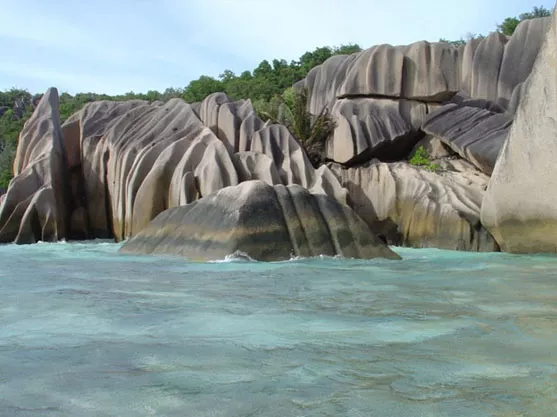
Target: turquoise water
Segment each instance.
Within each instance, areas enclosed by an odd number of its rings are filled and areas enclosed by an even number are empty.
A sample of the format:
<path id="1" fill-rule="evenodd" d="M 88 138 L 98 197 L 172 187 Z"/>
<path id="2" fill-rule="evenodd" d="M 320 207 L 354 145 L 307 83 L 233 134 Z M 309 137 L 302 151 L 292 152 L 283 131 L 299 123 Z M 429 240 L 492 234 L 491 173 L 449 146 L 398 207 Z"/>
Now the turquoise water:
<path id="1" fill-rule="evenodd" d="M 10 416 L 193 416 L 350 416 L 413 417 L 554 416 L 557 408 L 557 257 L 544 256 L 514 256 L 503 254 L 476 254 L 431 250 L 394 249 L 404 257 L 404 261 L 318 259 L 273 263 L 234 262 L 190 264 L 178 259 L 119 255 L 117 244 L 93 243 L 89 244 L 41 244 L 30 246 L 0 246 L 0 416 Z"/>

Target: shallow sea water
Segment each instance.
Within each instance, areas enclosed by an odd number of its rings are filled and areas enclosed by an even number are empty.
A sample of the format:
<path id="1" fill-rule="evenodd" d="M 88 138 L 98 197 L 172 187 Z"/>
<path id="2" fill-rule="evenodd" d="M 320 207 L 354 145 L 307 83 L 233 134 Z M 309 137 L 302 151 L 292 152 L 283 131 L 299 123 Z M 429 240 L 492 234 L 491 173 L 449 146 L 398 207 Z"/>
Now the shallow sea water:
<path id="1" fill-rule="evenodd" d="M 557 257 L 467 253 L 394 248 L 405 260 L 360 261 L 325 258 L 272 263 L 242 262 L 188 263 L 180 259 L 117 254 L 118 244 L 98 243 L 0 245 L 0 417 L 77 416 L 196 416 L 255 416 L 506 417 L 557 416 Z"/>

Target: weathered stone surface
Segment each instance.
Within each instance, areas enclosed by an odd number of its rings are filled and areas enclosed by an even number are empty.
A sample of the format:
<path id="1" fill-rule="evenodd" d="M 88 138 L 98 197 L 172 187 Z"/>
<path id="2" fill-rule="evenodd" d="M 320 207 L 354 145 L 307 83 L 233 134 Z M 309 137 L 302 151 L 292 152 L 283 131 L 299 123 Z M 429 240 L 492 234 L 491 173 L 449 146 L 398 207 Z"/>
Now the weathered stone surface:
<path id="1" fill-rule="evenodd" d="M 306 87 L 310 89 L 312 94 L 310 95 L 308 105 L 309 111 L 315 114 L 319 114 L 326 107 L 332 108 L 338 94 L 338 92 L 346 77 L 347 73 L 352 67 L 353 62 L 358 58 L 359 53 L 349 55 L 337 55 L 330 58 L 322 64 L 311 69 L 305 79 L 295 84 L 295 88 L 301 88 Z"/>
<path id="2" fill-rule="evenodd" d="M 68 197 L 67 164 L 60 124 L 58 107 L 59 103 L 57 89 L 51 88 L 43 96 L 30 119 L 26 122 L 20 136 L 14 166 L 14 176 L 5 195 L 2 196 L 0 208 L 0 242 L 33 243 L 40 240 L 48 241 L 66 238 L 68 227 Z"/>
<path id="3" fill-rule="evenodd" d="M 403 98 L 402 91 L 404 60 L 405 56 L 401 49 L 385 44 L 372 47 L 357 54 L 346 73 L 345 79 L 337 91 L 337 97 L 364 96 L 380 96 L 390 98 Z"/>
<path id="4" fill-rule="evenodd" d="M 335 163 L 330 167 L 338 177 L 342 185 L 348 189 L 353 209 L 361 216 L 377 235 L 381 236 L 390 244 L 415 247 L 431 247 L 455 250 L 476 251 L 492 251 L 497 249 L 496 243 L 480 224 L 480 207 L 488 177 L 474 172 L 467 175 L 457 172 L 443 172 L 439 174 L 403 163 L 370 163 L 361 167 L 345 169 Z"/>
<path id="5" fill-rule="evenodd" d="M 220 92 L 212 94 L 207 97 L 200 103 L 198 115 L 203 124 L 213 131 L 214 135 L 218 135 L 218 130 L 219 112 L 220 106 L 231 101 L 225 93 Z"/>
<path id="6" fill-rule="evenodd" d="M 498 75 L 497 92 L 497 101 L 503 108 L 508 108 L 510 100 L 516 87 L 527 79 L 530 74 L 550 24 L 550 17 L 545 18 L 528 19 L 521 22 L 517 27 L 515 32 L 506 45 L 501 63 L 500 72 Z"/>
<path id="7" fill-rule="evenodd" d="M 463 158 L 471 162 L 479 169 L 486 173 L 491 174 L 500 151 L 506 139 L 512 123 L 512 117 L 507 114 L 493 112 L 480 107 L 473 106 L 474 102 L 469 105 L 465 101 L 458 104 L 453 103 L 445 105 L 428 115 L 422 127 L 423 131 L 427 134 L 438 138 Z"/>
<path id="8" fill-rule="evenodd" d="M 140 107 L 146 110 L 150 107 L 146 101 L 132 100 L 124 102 L 100 101 L 86 104 L 83 109 L 73 115 L 63 124 L 62 131 L 67 155 L 69 172 L 71 217 L 73 218 L 71 229 L 71 237 L 80 239 L 95 238 L 107 238 L 111 236 L 109 205 L 107 201 L 107 187 L 106 182 L 108 158 L 109 154 L 104 136 L 110 128 L 112 123 L 131 110 Z"/>
<path id="9" fill-rule="evenodd" d="M 460 88 L 461 81 L 460 76 L 460 57 L 457 49 L 449 47 L 443 43 L 432 43 L 421 41 L 412 44 L 405 48 L 399 47 L 404 50 L 404 66 L 401 78 L 402 84 L 400 97 L 412 100 L 435 102 L 441 102 L 450 99 Z"/>
<path id="10" fill-rule="evenodd" d="M 419 138 L 417 127 L 425 117 L 427 110 L 425 104 L 403 100 L 356 99 L 345 99 L 336 101 L 331 113 L 337 124 L 334 134 L 327 144 L 327 158 L 336 162 L 349 165 L 374 158 L 385 160 L 397 160 L 405 157 Z"/>
<path id="11" fill-rule="evenodd" d="M 472 39 L 466 46 L 457 48 L 447 43 L 431 43 L 422 41 L 402 46 L 378 45 L 353 55 L 332 57 L 323 64 L 311 70 L 306 79 L 297 84 L 298 88 L 306 85 L 312 92 L 308 107 L 311 112 L 317 114 L 326 106 L 331 110 L 338 98 L 376 98 L 413 100 L 434 103 L 445 102 L 458 92 L 462 92 L 469 97 L 485 99 L 499 104 L 507 110 L 515 88 L 525 81 L 529 74 L 548 26 L 549 18 L 538 18 L 522 22 L 511 38 L 498 33 L 493 33 L 483 39 Z"/>
<path id="12" fill-rule="evenodd" d="M 304 150 L 300 144 L 285 126 L 275 124 L 267 126 L 256 132 L 253 136 L 251 142 L 251 151 L 266 155 L 273 160 L 282 182 L 286 185 L 291 184 L 299 184 L 315 194 L 320 193 L 330 195 L 342 202 L 346 202 L 346 190 L 342 188 L 336 179 L 327 168 L 323 166 L 316 170 L 312 166 Z"/>
<path id="13" fill-rule="evenodd" d="M 557 252 L 557 176 L 553 174 L 557 157 L 557 13 L 554 11 L 550 27 L 531 74 L 527 81 L 508 139 L 495 166 L 482 206 L 481 218 L 484 225 L 493 235 L 504 251 L 519 253 Z"/>
<path id="14" fill-rule="evenodd" d="M 284 126 L 266 124 L 258 119 L 249 101 L 232 102 L 223 94 L 212 95 L 197 106 L 199 111 L 179 98 L 150 104 L 142 101 L 90 103 L 69 119 L 61 129 L 57 120 L 57 105 L 50 95 L 46 94 L 43 107 L 38 108 L 21 142 L 17 164 L 18 174 L 1 201 L 4 217 L 0 219 L 2 241 L 32 242 L 41 232 L 35 221 L 38 215 L 44 223 L 44 238 L 55 239 L 63 238 L 78 239 L 114 237 L 120 241 L 139 231 L 161 212 L 169 208 L 187 204 L 221 189 L 251 179 L 259 179 L 272 184 L 299 184 L 318 194 L 329 194 L 345 203 L 346 191 L 327 167 L 314 169 L 302 147 Z M 25 233 L 33 229 L 34 236 L 17 237 L 21 227 Z M 29 204 L 43 204 L 40 208 L 27 210 Z M 54 195 L 57 204 L 45 202 Z M 43 187 L 52 187 L 41 192 L 40 197 L 34 197 Z M 32 220 L 32 227 L 21 224 Z M 65 204 L 60 209 L 59 200 Z"/>
<path id="15" fill-rule="evenodd" d="M 328 159 L 348 166 L 375 158 L 388 162 L 403 159 L 421 137 L 414 135 L 428 115 L 437 107 L 448 102 L 461 102 L 472 97 L 476 102 L 468 102 L 469 107 L 481 107 L 494 112 L 513 112 L 521 96 L 521 85 L 529 74 L 548 24 L 547 17 L 521 23 L 511 38 L 495 32 L 483 39 L 474 39 L 459 49 L 448 43 L 431 43 L 423 41 L 403 46 L 377 45 L 359 53 L 332 57 L 323 64 L 311 70 L 307 77 L 296 85 L 297 88 L 308 87 L 311 93 L 308 105 L 310 112 L 317 114 L 326 106 L 337 120 L 337 128 L 326 146 Z M 504 132 L 495 125 L 500 122 L 504 124 L 504 116 L 498 116 L 490 122 L 494 126 L 482 126 L 487 130 L 482 133 L 478 127 L 472 135 L 491 134 L 490 129 L 501 131 L 488 139 L 484 138 L 472 147 L 463 142 L 456 147 L 454 139 L 450 141 L 461 153 L 487 172 L 491 171 L 504 137 Z M 470 143 L 470 135 L 460 138 Z"/>
<path id="16" fill-rule="evenodd" d="M 173 254 L 200 261 L 223 259 L 228 255 L 241 253 L 256 260 L 267 261 L 285 260 L 297 256 L 308 257 L 322 255 L 369 259 L 379 257 L 399 259 L 397 255 L 373 235 L 365 223 L 347 206 L 328 196 L 314 195 L 299 185 L 271 185 L 258 180 L 244 182 L 237 186 L 224 188 L 191 204 L 171 209 L 160 214 L 146 227 L 122 246 L 121 252 L 134 253 Z"/>
<path id="17" fill-rule="evenodd" d="M 466 43 L 466 44 L 463 48 L 459 48 L 459 53 L 462 56 L 461 61 L 461 76 L 460 91 L 467 95 L 469 97 L 472 95 L 471 90 L 472 77 L 474 73 L 474 59 L 475 53 L 482 40 L 479 38 L 475 38 Z"/>
<path id="18" fill-rule="evenodd" d="M 470 95 L 475 98 L 480 98 L 493 101 L 497 101 L 498 95 L 498 76 L 501 71 L 501 66 L 505 50 L 505 46 L 508 41 L 508 37 L 498 32 L 493 32 L 480 42 L 474 54 L 473 68 L 471 76 Z"/>
<path id="19" fill-rule="evenodd" d="M 282 184 L 281 178 L 273 159 L 265 154 L 249 151 L 240 152 L 235 155 L 236 164 L 240 181 L 261 180 L 270 185 Z"/>

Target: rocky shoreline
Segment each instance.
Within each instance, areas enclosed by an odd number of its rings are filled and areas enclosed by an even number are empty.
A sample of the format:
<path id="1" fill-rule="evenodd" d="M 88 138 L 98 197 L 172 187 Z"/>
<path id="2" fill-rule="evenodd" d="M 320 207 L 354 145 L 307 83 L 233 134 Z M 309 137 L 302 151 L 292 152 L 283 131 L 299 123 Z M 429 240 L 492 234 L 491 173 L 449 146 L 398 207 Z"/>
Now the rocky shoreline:
<path id="1" fill-rule="evenodd" d="M 316 115 L 326 106 L 338 126 L 325 145 L 326 164 L 314 169 L 302 145 L 285 126 L 261 121 L 249 100 L 232 101 L 223 93 L 212 94 L 200 103 L 189 104 L 180 99 L 151 103 L 140 101 L 90 103 L 61 125 L 56 88 L 48 89 L 21 133 L 14 166 L 14 177 L 6 193 L 0 197 L 0 243 L 30 243 L 46 241 L 110 238 L 127 241 L 121 250 L 136 253 L 170 253 L 204 261 L 240 250 L 255 259 L 274 260 L 296 256 L 337 255 L 359 258 L 398 258 L 386 245 L 439 248 L 470 251 L 557 252 L 554 175 L 544 173 L 555 164 L 557 132 L 557 22 L 554 16 L 523 21 L 511 38 L 495 33 L 457 48 L 445 43 L 418 42 L 407 46 L 380 45 L 352 55 L 335 56 L 313 70 L 295 88 L 310 88 L 309 110 Z M 410 157 L 423 145 L 437 168 L 433 170 L 409 164 Z"/>

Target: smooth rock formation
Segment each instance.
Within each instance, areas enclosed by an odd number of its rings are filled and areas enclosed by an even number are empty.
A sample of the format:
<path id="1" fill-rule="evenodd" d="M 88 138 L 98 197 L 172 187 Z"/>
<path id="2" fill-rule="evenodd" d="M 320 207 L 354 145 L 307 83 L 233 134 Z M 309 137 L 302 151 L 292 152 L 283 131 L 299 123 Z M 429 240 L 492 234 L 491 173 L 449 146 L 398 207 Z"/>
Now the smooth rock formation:
<path id="1" fill-rule="evenodd" d="M 512 117 L 504 113 L 498 113 L 469 104 L 465 101 L 457 104 L 453 103 L 442 106 L 437 110 L 428 115 L 421 129 L 427 134 L 438 138 L 463 158 L 471 162 L 486 174 L 491 174 L 500 151 L 507 138 L 508 133 L 512 123 Z"/>
<path id="2" fill-rule="evenodd" d="M 187 204 L 221 189 L 250 179 L 259 179 L 271 184 L 298 184 L 317 194 L 327 194 L 346 203 L 346 191 L 327 167 L 313 168 L 304 150 L 285 126 L 265 124 L 257 117 L 249 101 L 232 102 L 222 93 L 212 95 L 198 105 L 192 106 L 179 99 L 152 103 L 142 101 L 90 103 L 67 120 L 62 129 L 59 124 L 56 89 L 51 89 L 46 95 L 22 134 L 16 162 L 16 175 L 2 201 L 0 242 L 29 242 L 39 240 L 106 238 L 124 239 L 137 233 L 157 215 L 166 209 Z"/>
<path id="3" fill-rule="evenodd" d="M 65 238 L 68 230 L 67 162 L 65 157 L 64 146 L 60 123 L 58 106 L 59 102 L 57 89 L 49 89 L 43 96 L 30 119 L 26 122 L 19 138 L 19 143 L 14 163 L 14 176 L 6 193 L 2 197 L 0 207 L 0 242 L 33 243 L 40 241 L 53 241 Z"/>
<path id="4" fill-rule="evenodd" d="M 420 124 L 427 112 L 426 104 L 404 100 L 356 99 L 352 100 L 345 99 L 336 101 L 331 114 L 336 120 L 337 126 L 332 137 L 328 142 L 326 157 L 341 164 L 351 165 L 374 158 L 393 161 L 403 159 L 421 136 L 418 130 Z"/>
<path id="5" fill-rule="evenodd" d="M 133 100 L 124 102 L 100 101 L 86 104 L 83 109 L 73 115 L 64 123 L 62 130 L 68 162 L 70 189 L 70 206 L 71 231 L 70 238 L 86 239 L 93 238 L 107 238 L 111 236 L 111 215 L 107 201 L 107 165 L 109 156 L 105 136 L 112 124 L 122 116 L 136 108 L 142 108 L 146 110 L 150 107 L 147 101 Z"/>
<path id="6" fill-rule="evenodd" d="M 503 108 L 509 108 L 509 101 L 517 87 L 521 85 L 531 73 L 534 64 L 544 40 L 552 19 L 548 18 L 544 18 L 528 19 L 521 22 L 517 27 L 513 35 L 506 44 L 500 67 L 497 83 L 497 101 Z"/>
<path id="7" fill-rule="evenodd" d="M 325 159 L 332 163 L 335 174 L 327 165 L 315 170 L 301 144 L 286 127 L 261 121 L 249 100 L 232 101 L 223 93 L 212 94 L 200 103 L 189 104 L 180 99 L 150 103 L 143 101 L 89 103 L 60 127 L 56 89 L 49 90 L 22 131 L 14 168 L 15 176 L 5 194 L 0 196 L 0 242 L 26 243 L 41 240 L 107 238 L 122 240 L 136 235 L 161 213 L 180 206 L 192 207 L 197 200 L 250 181 L 261 181 L 276 190 L 295 184 L 313 194 L 312 201 L 328 196 L 341 204 L 350 202 L 372 229 L 390 242 L 410 246 L 470 250 L 492 250 L 498 247 L 479 221 L 479 209 L 490 173 L 494 176 L 483 205 L 486 224 L 503 248 L 513 251 L 551 250 L 554 219 L 550 208 L 556 206 L 550 194 L 553 184 L 549 174 L 532 180 L 533 175 L 555 161 L 551 142 L 555 135 L 555 26 L 548 33 L 549 40 L 539 52 L 551 18 L 522 21 L 511 38 L 495 33 L 457 48 L 447 43 L 418 42 L 404 46 L 378 45 L 359 53 L 333 57 L 311 71 L 295 88 L 310 88 L 309 110 L 316 115 L 327 107 L 338 125 L 325 145 Z M 403 163 L 389 163 L 409 160 L 421 145 L 442 171 L 435 173 Z M 520 125 L 510 129 L 514 112 Z M 529 236 L 524 230 L 526 224 L 533 224 Z M 504 148 L 509 132 L 514 140 Z M 521 244 L 516 236 L 526 237 Z"/>
<path id="8" fill-rule="evenodd" d="M 484 225 L 493 235 L 504 251 L 518 253 L 557 252 L 557 176 L 553 174 L 557 159 L 557 12 L 554 12 L 551 26 L 526 85 L 507 141 L 495 166 L 482 206 L 481 218 Z"/>
<path id="9" fill-rule="evenodd" d="M 431 43 L 423 41 L 403 46 L 377 45 L 356 54 L 336 56 L 310 71 L 305 79 L 296 84 L 296 88 L 307 88 L 312 92 L 307 105 L 310 112 L 318 115 L 325 106 L 331 111 L 337 122 L 336 131 L 327 145 L 327 159 L 349 166 L 376 158 L 386 162 L 403 159 L 421 137 L 415 133 L 439 105 L 471 98 L 483 100 L 492 104 L 490 111 L 501 112 L 508 111 L 511 117 L 522 95 L 522 85 L 530 73 L 549 24 L 549 17 L 522 21 L 511 38 L 494 32 L 483 39 L 474 39 L 458 49 L 449 43 Z M 483 126 L 485 131 L 476 130 L 473 135 L 490 135 L 489 146 L 482 138 L 482 143 L 470 147 L 470 136 L 461 137 L 462 143 L 456 144 L 454 140 L 448 139 L 459 153 L 486 172 L 490 173 L 505 136 L 498 124 L 505 125 L 503 116 L 490 121 L 495 125 Z M 459 115 L 450 113 L 442 124 L 448 127 L 460 123 Z M 495 103 L 500 110 L 495 110 Z"/>
<path id="10" fill-rule="evenodd" d="M 412 100 L 423 102 L 439 103 L 448 101 L 454 95 L 461 92 L 469 97 L 485 99 L 497 103 L 506 108 L 516 87 L 526 80 L 530 73 L 550 22 L 549 17 L 521 21 L 512 37 L 508 38 L 498 33 L 493 33 L 482 39 L 472 39 L 465 47 L 457 48 L 447 43 L 431 43 L 423 41 L 403 46 L 377 45 L 359 53 L 332 57 L 323 64 L 312 69 L 304 80 L 298 83 L 297 87 L 307 86 L 313 92 L 309 105 L 311 113 L 318 114 L 324 106 L 332 108 L 336 100 L 342 98 L 359 98 L 363 97 Z"/>
<path id="11" fill-rule="evenodd" d="M 348 189 L 353 208 L 379 237 L 383 237 L 389 244 L 416 247 L 432 247 L 445 249 L 471 251 L 490 251 L 497 250 L 496 243 L 480 224 L 480 207 L 488 177 L 473 171 L 465 173 L 447 171 L 439 174 L 403 163 L 376 163 L 372 162 L 364 166 L 346 169 L 334 163 L 331 168 L 343 185 Z"/>
<path id="12" fill-rule="evenodd" d="M 373 234 L 365 223 L 347 206 L 328 196 L 311 194 L 308 190 L 298 185 L 285 186 L 281 184 L 273 186 L 259 180 L 243 182 L 239 185 L 225 188 L 188 205 L 167 210 L 160 214 L 141 231 L 122 246 L 121 253 L 146 253 L 179 255 L 192 260 L 201 261 L 224 259 L 227 255 L 240 254 L 261 261 L 271 261 L 286 260 L 296 256 L 309 257 L 322 255 L 369 259 L 378 257 L 401 259 Z"/>

